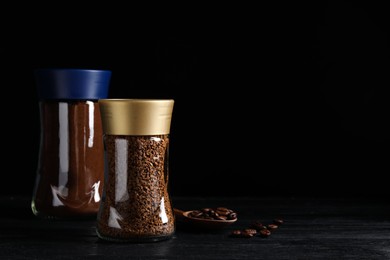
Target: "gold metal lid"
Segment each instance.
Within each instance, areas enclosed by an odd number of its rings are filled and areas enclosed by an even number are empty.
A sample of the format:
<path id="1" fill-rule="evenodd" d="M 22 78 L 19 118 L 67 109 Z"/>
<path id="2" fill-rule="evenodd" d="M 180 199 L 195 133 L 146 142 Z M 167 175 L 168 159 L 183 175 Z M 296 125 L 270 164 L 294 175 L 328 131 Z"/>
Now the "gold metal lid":
<path id="1" fill-rule="evenodd" d="M 99 99 L 99 104 L 101 113 L 103 129 L 103 134 L 116 135 L 161 135 L 170 133 L 170 127 L 173 108 L 174 100 L 170 99 Z"/>

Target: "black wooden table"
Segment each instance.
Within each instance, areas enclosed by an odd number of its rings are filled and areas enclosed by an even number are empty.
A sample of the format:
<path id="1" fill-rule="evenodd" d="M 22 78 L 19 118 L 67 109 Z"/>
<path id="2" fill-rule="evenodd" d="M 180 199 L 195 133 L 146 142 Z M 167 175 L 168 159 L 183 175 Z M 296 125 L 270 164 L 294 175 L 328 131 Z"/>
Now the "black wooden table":
<path id="1" fill-rule="evenodd" d="M 390 259 L 390 199 L 363 199 L 273 198 L 171 198 L 174 207 L 186 210 L 222 206 L 235 210 L 238 214 L 238 221 L 227 228 L 217 231 L 204 231 L 191 229 L 186 225 L 178 223 L 175 235 L 172 239 L 155 243 L 136 244 L 132 243 L 109 243 L 100 241 L 95 234 L 95 221 L 52 221 L 36 219 L 31 212 L 29 198 L 3 197 L 0 201 L 0 259 L 159 259 Z M 264 224 L 271 223 L 274 218 L 283 218 L 284 222 L 270 237 L 234 238 L 230 236 L 231 230 L 247 228 L 253 220 L 261 220 Z"/>

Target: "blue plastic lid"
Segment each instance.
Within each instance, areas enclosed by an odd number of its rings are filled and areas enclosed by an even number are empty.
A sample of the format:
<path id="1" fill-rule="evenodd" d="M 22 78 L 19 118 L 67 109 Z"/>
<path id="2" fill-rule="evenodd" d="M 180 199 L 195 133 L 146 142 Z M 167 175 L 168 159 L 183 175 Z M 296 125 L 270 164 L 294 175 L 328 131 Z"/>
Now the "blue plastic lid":
<path id="1" fill-rule="evenodd" d="M 37 86 L 39 99 L 98 99 L 107 98 L 111 76 L 111 71 L 107 70 L 72 69 L 36 69 L 34 72 Z"/>

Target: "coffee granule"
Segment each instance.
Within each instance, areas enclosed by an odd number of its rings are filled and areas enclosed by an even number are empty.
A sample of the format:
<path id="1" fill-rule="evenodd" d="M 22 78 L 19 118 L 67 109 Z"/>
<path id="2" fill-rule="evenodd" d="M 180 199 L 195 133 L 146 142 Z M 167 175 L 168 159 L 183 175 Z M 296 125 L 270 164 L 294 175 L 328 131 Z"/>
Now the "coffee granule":
<path id="1" fill-rule="evenodd" d="M 66 101 L 46 100 L 39 103 L 41 122 L 41 136 L 40 153 L 32 203 L 32 209 L 35 215 L 45 218 L 96 218 L 103 189 L 104 175 L 104 158 L 102 126 L 99 105 L 97 101 L 78 100 Z"/>
<path id="2" fill-rule="evenodd" d="M 167 239 L 174 233 L 174 217 L 168 192 L 168 155 L 169 139 L 168 135 L 142 136 L 104 135 L 104 139 L 106 158 L 106 165 L 105 188 L 97 223 L 97 233 L 100 238 L 115 241 L 155 241 Z"/>

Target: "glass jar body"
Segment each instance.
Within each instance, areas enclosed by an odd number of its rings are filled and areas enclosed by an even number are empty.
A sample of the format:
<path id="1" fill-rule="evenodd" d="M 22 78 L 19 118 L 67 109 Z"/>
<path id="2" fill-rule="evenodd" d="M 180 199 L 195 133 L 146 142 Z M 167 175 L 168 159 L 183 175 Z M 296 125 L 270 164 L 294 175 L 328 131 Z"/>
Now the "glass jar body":
<path id="1" fill-rule="evenodd" d="M 102 126 L 98 100 L 43 100 L 39 102 L 41 125 L 41 132 L 38 164 L 32 202 L 32 211 L 37 217 L 62 219 L 77 218 L 95 218 L 99 209 L 104 179 L 104 154 L 102 134 Z"/>
<path id="2" fill-rule="evenodd" d="M 169 135 L 137 136 L 115 135 L 104 135 L 105 163 L 105 176 L 104 191 L 97 220 L 97 232 L 99 237 L 106 240 L 117 241 L 151 242 L 169 239 L 174 233 L 175 229 L 173 212 L 168 190 Z"/>

